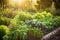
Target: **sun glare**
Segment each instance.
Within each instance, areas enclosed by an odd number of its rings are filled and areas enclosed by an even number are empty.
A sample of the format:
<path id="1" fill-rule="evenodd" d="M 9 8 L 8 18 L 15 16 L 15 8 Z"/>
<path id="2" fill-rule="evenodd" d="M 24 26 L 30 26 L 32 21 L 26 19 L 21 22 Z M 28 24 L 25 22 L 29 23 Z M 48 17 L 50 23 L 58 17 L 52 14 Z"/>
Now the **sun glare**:
<path id="1" fill-rule="evenodd" d="M 9 5 L 13 7 L 19 8 L 23 8 L 23 9 L 28 7 L 28 9 L 31 5 L 31 4 L 35 5 L 37 0 L 8 0 Z"/>
<path id="2" fill-rule="evenodd" d="M 24 5 L 25 1 L 26 0 L 9 0 L 9 4 L 13 6 L 20 6 Z"/>
<path id="3" fill-rule="evenodd" d="M 14 3 L 20 4 L 24 3 L 24 0 L 12 0 L 12 2 L 16 2 Z"/>

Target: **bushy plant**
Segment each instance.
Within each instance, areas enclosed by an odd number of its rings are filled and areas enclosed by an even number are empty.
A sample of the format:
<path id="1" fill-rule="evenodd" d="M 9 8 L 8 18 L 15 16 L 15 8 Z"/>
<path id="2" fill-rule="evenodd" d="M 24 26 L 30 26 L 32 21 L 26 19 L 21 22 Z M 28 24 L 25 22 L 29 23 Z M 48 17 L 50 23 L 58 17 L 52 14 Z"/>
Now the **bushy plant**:
<path id="1" fill-rule="evenodd" d="M 57 17 L 51 18 L 47 18 L 41 19 L 37 22 L 41 24 L 47 29 L 45 30 L 50 30 L 56 28 L 58 25 L 59 27 L 60 21 L 59 22 L 60 18 L 59 16 Z"/>
<path id="2" fill-rule="evenodd" d="M 54 17 L 53 16 L 51 13 L 44 11 L 40 13 L 36 13 L 36 14 L 32 16 L 36 19 L 43 19 L 47 17 L 48 18 Z"/>
<path id="3" fill-rule="evenodd" d="M 55 17 L 53 17 L 53 15 L 51 13 L 44 11 L 45 12 L 37 13 L 34 15 L 33 14 L 34 19 L 38 19 L 36 23 L 41 24 L 43 25 L 46 30 L 50 30 L 55 28 L 59 25 L 60 21 L 59 22 L 60 18 L 59 16 Z M 35 25 L 36 25 L 36 24 L 35 23 Z M 40 26 L 40 25 L 39 24 L 39 26 Z"/>
<path id="4" fill-rule="evenodd" d="M 14 18 L 16 18 L 22 21 L 31 20 L 32 19 L 32 15 L 29 13 L 25 12 L 21 12 Z"/>
<path id="5" fill-rule="evenodd" d="M 12 31 L 12 29 L 10 33 L 4 36 L 4 40 L 27 40 L 28 36 L 29 38 L 28 34 L 30 34 L 30 32 L 34 31 L 32 32 L 34 32 L 33 36 L 36 37 L 37 34 L 37 37 L 42 37 L 43 33 L 41 30 L 40 32 L 38 28 L 33 28 L 30 26 L 24 25 L 22 26 L 18 26 L 20 27 L 15 29 L 17 30 Z M 31 31 L 31 30 L 32 30 L 33 31 Z"/>
<path id="6" fill-rule="evenodd" d="M 9 25 L 10 23 L 10 19 L 6 17 L 1 16 L 0 19 L 0 25 Z"/>
<path id="7" fill-rule="evenodd" d="M 26 25 L 20 26 L 22 25 L 18 26 L 18 28 L 14 29 L 16 27 L 13 27 L 10 31 L 10 33 L 4 36 L 4 40 L 23 40 L 27 39 L 27 33 L 30 27 L 29 27 Z"/>
<path id="8" fill-rule="evenodd" d="M 60 21 L 60 17 L 59 16 L 52 19 L 53 20 L 47 21 L 50 23 L 45 24 L 48 26 L 46 26 L 48 30 L 51 30 L 51 27 L 53 29 L 57 27 L 59 27 Z"/>
<path id="9" fill-rule="evenodd" d="M 0 25 L 0 40 L 3 40 L 3 36 L 7 34 L 9 31 L 10 30 L 6 27 L 8 26 L 2 25 Z"/>
<path id="10" fill-rule="evenodd" d="M 60 16 L 56 16 L 53 20 L 53 26 L 57 27 L 60 26 Z"/>
<path id="11" fill-rule="evenodd" d="M 32 20 L 32 15 L 26 12 L 21 12 L 17 14 L 14 18 L 14 19 L 11 20 L 11 24 L 14 25 L 18 24 L 19 25 L 24 24 L 24 22 L 28 20 Z"/>

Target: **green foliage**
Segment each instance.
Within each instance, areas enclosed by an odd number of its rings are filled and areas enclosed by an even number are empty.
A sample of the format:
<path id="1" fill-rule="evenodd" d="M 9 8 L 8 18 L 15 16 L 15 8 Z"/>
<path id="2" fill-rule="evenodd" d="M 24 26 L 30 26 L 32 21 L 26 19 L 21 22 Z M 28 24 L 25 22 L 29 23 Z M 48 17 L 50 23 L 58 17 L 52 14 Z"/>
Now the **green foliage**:
<path id="1" fill-rule="evenodd" d="M 16 24 L 20 25 L 25 23 L 24 22 L 28 20 L 32 20 L 32 15 L 26 12 L 21 12 L 17 14 L 14 18 L 14 19 L 11 20 L 11 25 L 18 25 Z"/>
<path id="2" fill-rule="evenodd" d="M 21 12 L 15 17 L 18 19 L 22 21 L 31 20 L 33 18 L 31 17 L 32 15 L 26 12 Z"/>
<path id="3" fill-rule="evenodd" d="M 32 4 L 33 3 L 32 0 L 31 1 L 30 3 L 29 0 L 26 2 L 26 5 L 27 7 L 24 6 L 24 7 L 22 8 L 24 11 L 22 11 L 21 10 L 15 7 L 15 8 L 10 8 L 10 7 L 8 8 L 8 7 L 3 8 L 3 7 L 0 7 L 0 24 L 1 26 L 0 26 L 0 40 L 26 40 L 31 37 L 31 38 L 34 38 L 34 39 L 36 38 L 36 39 L 40 39 L 44 35 L 43 31 L 41 29 L 45 30 L 46 29 L 47 30 L 49 31 L 49 30 L 51 30 L 57 27 L 60 26 L 60 12 L 59 11 L 60 11 L 60 9 L 56 10 L 56 12 L 54 12 L 55 13 L 55 15 L 59 15 L 59 16 L 56 17 L 56 16 L 54 16 L 49 11 L 52 11 L 53 10 L 55 11 L 54 8 L 53 9 L 50 9 L 50 8 L 46 9 L 47 7 L 51 6 L 51 0 L 48 1 L 48 0 L 37 0 L 36 3 Z M 43 9 L 46 9 L 46 11 L 43 11 Z M 8 29 L 7 26 L 10 28 Z M 28 12 L 25 12 L 25 11 L 28 11 Z M 4 26 L 4 25 L 7 25 L 7 26 Z M 29 4 L 31 4 L 30 6 Z M 40 10 L 40 12 L 38 12 Z M 42 13 L 41 11 L 43 11 Z M 44 27 L 45 29 L 43 29 Z M 40 5 L 40 4 L 42 4 Z M 18 5 L 18 6 L 20 6 Z M 54 7 L 54 5 L 53 6 Z M 7 18 L 7 17 L 9 17 Z M 10 19 L 10 18 L 12 18 Z M 29 3 L 28 3 L 29 2 Z M 32 3 L 31 2 L 32 2 Z M 58 3 L 58 2 L 57 2 Z M 48 12 L 47 11 L 48 11 Z M 36 13 L 37 12 L 37 13 Z M 34 13 L 35 13 L 35 14 Z M 9 25 L 9 26 L 8 25 Z"/>
<path id="4" fill-rule="evenodd" d="M 54 27 L 51 26 L 52 23 L 51 22 L 53 19 L 53 15 L 51 13 L 44 11 L 45 12 L 35 14 L 34 17 L 36 19 L 38 19 L 37 23 L 40 24 L 42 24 L 44 27 L 45 28 L 49 30 L 50 30 Z"/>
<path id="5" fill-rule="evenodd" d="M 54 23 L 53 21 L 53 26 L 57 26 L 55 27 L 60 26 L 60 16 L 58 16 L 53 19 Z"/>
<path id="6" fill-rule="evenodd" d="M 37 28 L 34 27 L 31 31 L 33 32 L 31 32 L 33 37 L 37 38 L 41 38 L 43 36 L 43 32 Z M 30 34 L 30 33 L 29 32 L 29 34 Z"/>
<path id="7" fill-rule="evenodd" d="M 41 19 L 37 22 L 41 24 L 46 28 L 46 30 L 50 30 L 55 28 L 59 26 L 60 22 L 59 19 L 60 21 L 60 17 L 59 16 L 57 17 L 51 18 L 47 18 Z"/>
<path id="8" fill-rule="evenodd" d="M 53 16 L 51 13 L 44 11 L 45 12 L 37 13 L 34 15 L 33 16 L 34 18 L 39 19 L 43 19 L 47 17 L 48 18 L 54 17 Z"/>
<path id="9" fill-rule="evenodd" d="M 29 37 L 32 37 L 32 38 L 41 38 L 43 36 L 43 33 L 42 30 L 40 29 L 42 27 L 42 28 L 45 28 L 46 30 L 50 30 L 56 28 L 57 26 L 59 26 L 60 23 L 60 16 L 54 17 L 50 12 L 44 11 L 43 12 L 37 12 L 35 15 L 34 13 L 31 14 L 29 12 L 21 11 L 19 10 L 20 12 L 17 12 L 17 15 L 14 18 L 12 18 L 13 14 L 12 13 L 15 12 L 15 10 L 13 11 L 13 9 L 10 10 L 7 8 L 7 9 L 4 9 L 4 12 L 3 12 L 4 14 L 2 14 L 2 12 L 0 12 L 1 14 L 0 14 L 1 16 L 0 16 L 0 25 L 9 25 L 10 32 L 8 33 L 7 34 L 5 33 L 3 34 L 3 32 L 5 32 L 5 29 L 4 30 L 0 29 L 2 33 L 1 34 L 3 35 L 1 36 L 2 39 L 2 36 L 4 36 L 3 38 L 4 38 L 4 40 L 25 40 L 28 39 Z M 11 20 L 9 18 L 11 17 L 12 18 Z M 12 15 L 10 15 L 10 12 Z M 7 16 L 7 17 L 4 17 L 4 16 Z M 9 17 L 8 19 L 7 17 Z M 4 29 L 5 27 L 3 27 Z M 10 24 L 10 23 L 12 23 Z M 0 10 L 1 11 L 1 10 Z M 59 14 L 58 14 L 59 15 Z M 6 34 L 6 35 L 5 35 Z M 5 35 L 5 36 L 4 35 Z"/>
<path id="10" fill-rule="evenodd" d="M 0 25 L 9 25 L 10 23 L 10 19 L 6 17 L 1 16 L 0 19 Z"/>
<path id="11" fill-rule="evenodd" d="M 16 40 L 20 39 L 24 40 L 22 39 L 26 38 L 27 34 L 26 35 L 27 31 L 27 27 L 25 26 L 21 26 L 23 27 L 19 27 L 18 30 L 16 27 L 16 30 L 12 31 L 8 34 L 4 36 L 4 40 Z"/>
<path id="12" fill-rule="evenodd" d="M 40 13 L 36 13 L 36 14 L 32 15 L 32 17 L 33 19 L 29 18 L 29 17 L 23 16 L 28 14 L 25 13 L 22 14 L 21 12 L 20 15 L 17 15 L 14 19 L 12 19 L 11 24 L 12 26 L 16 27 L 16 26 L 18 26 L 18 25 L 22 25 L 22 24 L 31 25 L 32 27 L 35 27 L 35 26 L 38 27 L 41 26 L 41 24 L 43 25 L 46 30 L 51 30 L 51 29 L 54 29 L 55 27 L 58 26 L 59 23 L 58 22 L 59 22 L 59 18 L 57 17 L 55 18 L 55 17 L 53 17 L 53 15 L 50 13 L 45 11 Z M 37 19 L 35 22 L 33 19 Z M 56 20 L 57 22 L 55 22 Z M 25 14 L 23 15 L 23 14 Z M 25 19 L 26 18 L 26 19 Z M 31 21 L 30 21 L 31 20 Z"/>
<path id="13" fill-rule="evenodd" d="M 44 11 L 45 12 L 37 13 L 34 15 L 33 16 L 34 19 L 38 19 L 37 22 L 38 24 L 42 24 L 46 30 L 50 30 L 56 28 L 58 25 L 59 27 L 60 21 L 59 23 L 60 17 L 59 16 L 55 17 L 53 17 L 53 15 L 51 13 Z"/>
<path id="14" fill-rule="evenodd" d="M 7 34 L 9 31 L 10 30 L 6 27 L 8 26 L 2 25 L 0 25 L 0 40 L 3 40 L 3 36 Z"/>
<path id="15" fill-rule="evenodd" d="M 19 40 L 24 40 L 28 38 L 28 34 L 30 34 L 31 30 L 34 32 L 33 36 L 36 37 L 37 34 L 37 37 L 42 37 L 43 33 L 42 31 L 39 31 L 39 29 L 38 28 L 31 28 L 31 26 L 23 25 L 23 26 L 19 26 L 19 28 L 16 28 L 16 30 L 13 31 L 10 31 L 10 33 L 4 36 L 4 40 L 18 40 L 19 39 Z M 29 32 L 29 33 L 28 32 Z"/>
<path id="16" fill-rule="evenodd" d="M 50 22 L 46 24 L 46 28 L 49 30 L 53 29 L 59 26 L 60 22 L 60 17 L 56 17 L 51 20 L 47 22 Z"/>

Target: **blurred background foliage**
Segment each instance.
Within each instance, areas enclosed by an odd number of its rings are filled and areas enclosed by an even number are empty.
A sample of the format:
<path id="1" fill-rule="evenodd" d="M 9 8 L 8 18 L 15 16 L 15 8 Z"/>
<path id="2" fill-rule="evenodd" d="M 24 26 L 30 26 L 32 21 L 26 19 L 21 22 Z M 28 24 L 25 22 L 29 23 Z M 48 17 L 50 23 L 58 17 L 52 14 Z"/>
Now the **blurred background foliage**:
<path id="1" fill-rule="evenodd" d="M 40 12 L 46 9 L 53 13 L 54 15 L 55 10 L 59 10 L 60 8 L 60 4 L 59 6 L 60 2 L 59 0 L 25 0 L 25 4 L 24 2 L 23 5 L 19 6 L 21 5 L 16 5 L 18 4 L 14 2 L 15 3 L 10 3 L 10 1 L 13 2 L 11 0 L 9 1 L 10 0 L 6 1 L 8 0 L 1 0 L 0 3 L 0 5 L 4 8 L 8 7 L 9 8 L 14 8 L 14 10 L 21 9 L 25 11 L 31 11 L 35 12 L 33 11 L 37 12 L 41 11 Z"/>

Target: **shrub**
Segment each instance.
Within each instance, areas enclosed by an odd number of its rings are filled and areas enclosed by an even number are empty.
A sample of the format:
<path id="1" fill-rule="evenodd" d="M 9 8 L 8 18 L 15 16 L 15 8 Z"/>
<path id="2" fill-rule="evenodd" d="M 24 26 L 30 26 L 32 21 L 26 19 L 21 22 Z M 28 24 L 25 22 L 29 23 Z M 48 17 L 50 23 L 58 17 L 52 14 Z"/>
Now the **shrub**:
<path id="1" fill-rule="evenodd" d="M 2 25 L 0 25 L 0 40 L 3 40 L 3 36 L 7 34 L 9 31 L 10 30 L 6 27 L 8 26 Z"/>

